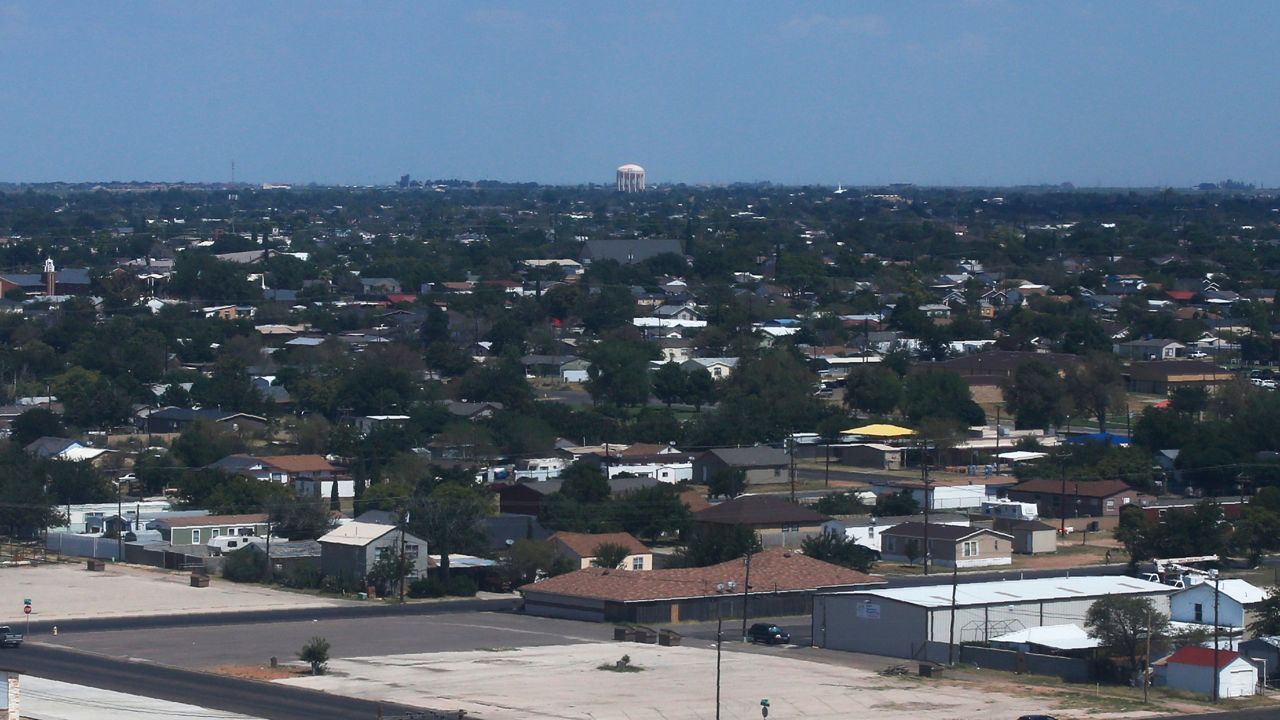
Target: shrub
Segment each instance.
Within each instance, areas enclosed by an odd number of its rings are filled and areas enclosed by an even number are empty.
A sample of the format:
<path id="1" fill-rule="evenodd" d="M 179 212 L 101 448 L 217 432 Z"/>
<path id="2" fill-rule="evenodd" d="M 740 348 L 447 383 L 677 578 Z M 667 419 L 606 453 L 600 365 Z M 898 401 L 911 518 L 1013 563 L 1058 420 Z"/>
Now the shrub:
<path id="1" fill-rule="evenodd" d="M 314 636 L 306 643 L 298 654 L 299 659 L 310 664 L 313 675 L 322 675 L 326 671 L 330 648 L 330 644 L 324 637 Z"/>
<path id="2" fill-rule="evenodd" d="M 296 589 L 311 589 L 320 588 L 322 583 L 322 575 L 318 569 L 310 566 L 302 565 L 292 566 L 283 576 L 278 576 L 279 583 L 286 587 Z"/>
<path id="3" fill-rule="evenodd" d="M 475 596 L 478 590 L 478 586 L 475 580 L 466 576 L 455 576 L 450 579 L 447 588 L 447 594 L 451 596 L 466 597 L 471 597 Z"/>
<path id="4" fill-rule="evenodd" d="M 443 582 L 435 578 L 423 577 L 410 582 L 407 592 L 410 598 L 435 598 L 442 597 L 446 594 L 447 589 Z"/>
<path id="5" fill-rule="evenodd" d="M 267 569 L 267 559 L 264 553 L 251 546 L 247 546 L 231 553 L 225 555 L 222 570 L 223 577 L 234 582 L 258 582 L 265 577 Z"/>

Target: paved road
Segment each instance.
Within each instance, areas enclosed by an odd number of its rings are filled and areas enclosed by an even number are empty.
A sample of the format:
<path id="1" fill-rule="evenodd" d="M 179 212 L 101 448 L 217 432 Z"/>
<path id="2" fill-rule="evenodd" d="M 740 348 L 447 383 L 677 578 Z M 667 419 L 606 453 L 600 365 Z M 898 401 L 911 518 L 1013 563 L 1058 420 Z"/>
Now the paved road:
<path id="1" fill-rule="evenodd" d="M 612 625 L 535 617 L 507 612 L 471 612 L 428 615 L 325 619 L 236 624 L 97 631 L 62 631 L 57 637 L 43 636 L 38 642 L 49 645 L 76 649 L 121 659 L 140 659 L 191 669 L 202 669 L 241 664 L 264 665 L 274 656 L 285 662 L 293 661 L 299 648 L 311 637 L 319 635 L 330 641 L 332 657 L 337 658 L 572 644 L 612 640 Z"/>
<path id="2" fill-rule="evenodd" d="M 520 600 L 514 596 L 494 599 L 459 600 L 426 603 L 414 602 L 404 604 L 386 603 L 308 608 L 263 610 L 236 612 L 217 612 L 43 621 L 31 621 L 28 634 L 34 638 L 49 634 L 55 625 L 61 632 L 74 631 L 90 631 L 227 625 L 236 624 L 387 617 L 398 616 L 421 616 L 484 611 L 509 611 L 518 607 Z"/>
<path id="3" fill-rule="evenodd" d="M 152 697 L 273 720 L 359 720 L 379 718 L 379 703 L 332 695 L 290 686 L 194 672 L 150 664 L 114 661 L 72 651 L 29 643 L 18 652 L 6 652 L 3 657 L 5 664 L 25 674 L 111 690 L 124 693 Z M 428 709 L 384 704 L 381 709 L 387 715 L 424 711 Z"/>

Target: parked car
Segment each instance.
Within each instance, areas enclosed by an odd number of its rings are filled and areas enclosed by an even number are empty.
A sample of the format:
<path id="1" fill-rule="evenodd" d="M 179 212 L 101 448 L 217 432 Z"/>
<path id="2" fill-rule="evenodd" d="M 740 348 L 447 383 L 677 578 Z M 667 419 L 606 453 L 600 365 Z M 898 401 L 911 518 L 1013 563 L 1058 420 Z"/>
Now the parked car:
<path id="1" fill-rule="evenodd" d="M 18 648 L 22 643 L 25 637 L 21 634 L 12 632 L 10 626 L 0 626 L 0 648 L 7 647 Z"/>
<path id="2" fill-rule="evenodd" d="M 1019 717 L 1018 720 L 1057 720 L 1053 716 L 1041 714 L 1032 714 L 1030 715 L 1024 715 Z"/>
<path id="3" fill-rule="evenodd" d="M 751 626 L 748 631 L 748 640 L 753 643 L 778 644 L 786 644 L 790 643 L 791 638 L 790 634 L 778 626 L 773 624 L 765 623 L 756 623 Z"/>

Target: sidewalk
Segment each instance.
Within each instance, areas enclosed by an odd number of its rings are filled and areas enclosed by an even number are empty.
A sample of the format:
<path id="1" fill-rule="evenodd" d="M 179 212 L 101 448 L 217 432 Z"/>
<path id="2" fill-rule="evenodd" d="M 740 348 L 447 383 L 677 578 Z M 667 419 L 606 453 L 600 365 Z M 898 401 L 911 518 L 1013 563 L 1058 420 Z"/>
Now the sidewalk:
<path id="1" fill-rule="evenodd" d="M 258 718 L 130 694 L 120 693 L 92 687 L 60 682 L 23 674 L 20 679 L 20 709 L 22 717 L 27 720 L 120 720 L 124 718 L 204 718 L 212 720 L 263 720 Z"/>

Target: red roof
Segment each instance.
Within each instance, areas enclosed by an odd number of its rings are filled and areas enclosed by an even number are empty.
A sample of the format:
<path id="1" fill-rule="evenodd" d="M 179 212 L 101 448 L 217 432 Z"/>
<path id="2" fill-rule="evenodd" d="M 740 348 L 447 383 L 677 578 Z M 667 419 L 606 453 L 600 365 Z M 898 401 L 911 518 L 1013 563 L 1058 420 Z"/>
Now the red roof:
<path id="1" fill-rule="evenodd" d="M 740 558 L 708 567 L 631 571 L 608 570 L 601 568 L 587 568 L 519 587 L 521 593 L 540 593 L 623 602 L 638 602 L 715 596 L 717 584 L 737 583 L 735 592 L 741 593 L 745 577 L 745 564 Z M 807 557 L 799 552 L 776 548 L 753 554 L 751 564 L 751 588 L 754 593 L 810 590 L 821 588 L 883 583 L 883 579 Z"/>
<path id="2" fill-rule="evenodd" d="M 313 455 L 290 455 L 266 456 L 259 458 L 263 463 L 275 469 L 291 473 L 320 472 L 332 472 L 337 469 L 328 462 L 324 456 Z"/>
<path id="3" fill-rule="evenodd" d="M 398 293 L 394 293 L 386 295 L 386 299 L 393 304 L 397 304 L 403 302 L 408 303 L 415 302 L 417 298 L 416 294 Z"/>
<path id="4" fill-rule="evenodd" d="M 1066 495 L 1099 498 L 1108 498 L 1134 489 L 1120 480 L 1075 481 L 1068 480 L 1065 486 Z M 1025 481 L 1009 488 L 1009 492 L 1020 492 L 1039 493 L 1049 495 L 1058 495 L 1062 493 L 1063 487 L 1061 480 L 1046 478 L 1040 478 Z"/>
<path id="5" fill-rule="evenodd" d="M 1165 660 L 1166 665 L 1173 663 L 1206 667 L 1214 667 L 1214 649 L 1205 647 L 1188 645 L 1181 648 Z M 1237 652 L 1228 650 L 1218 650 L 1218 664 L 1217 669 L 1221 670 L 1241 655 Z"/>
<path id="6" fill-rule="evenodd" d="M 552 541 L 559 541 L 581 558 L 594 557 L 597 549 L 604 544 L 611 544 L 623 546 L 632 554 L 651 554 L 651 550 L 628 532 L 590 534 L 559 531 L 547 538 Z"/>
<path id="7" fill-rule="evenodd" d="M 1166 295 L 1171 299 L 1179 301 L 1190 301 L 1194 296 L 1194 291 L 1174 290 L 1166 291 Z"/>

